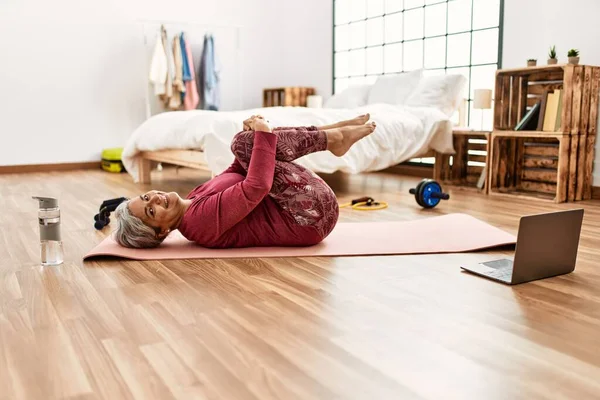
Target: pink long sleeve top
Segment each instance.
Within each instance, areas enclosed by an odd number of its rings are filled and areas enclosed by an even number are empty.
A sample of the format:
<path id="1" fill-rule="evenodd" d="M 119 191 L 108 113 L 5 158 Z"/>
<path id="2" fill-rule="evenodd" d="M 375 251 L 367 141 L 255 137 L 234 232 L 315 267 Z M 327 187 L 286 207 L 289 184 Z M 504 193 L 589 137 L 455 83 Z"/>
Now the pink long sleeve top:
<path id="1" fill-rule="evenodd" d="M 255 246 L 304 246 L 316 244 L 321 240 L 315 228 L 298 224 L 292 216 L 281 208 L 268 194 L 273 184 L 277 138 L 276 134 L 256 131 L 254 139 L 254 145 L 247 173 L 237 161 L 226 171 L 206 183 L 195 188 L 187 197 L 192 203 L 185 214 L 179 228 L 184 237 L 205 247 L 216 248 L 250 247 Z"/>

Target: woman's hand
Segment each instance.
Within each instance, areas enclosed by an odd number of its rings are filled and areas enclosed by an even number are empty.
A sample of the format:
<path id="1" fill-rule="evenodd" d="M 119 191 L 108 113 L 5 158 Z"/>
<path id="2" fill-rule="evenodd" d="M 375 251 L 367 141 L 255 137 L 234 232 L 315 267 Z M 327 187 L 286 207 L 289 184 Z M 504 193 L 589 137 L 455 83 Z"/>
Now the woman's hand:
<path id="1" fill-rule="evenodd" d="M 257 119 L 263 119 L 265 118 L 260 115 L 252 115 L 251 117 L 243 121 L 243 130 L 247 131 L 249 130 L 253 130 L 252 125 L 253 121 Z"/>
<path id="2" fill-rule="evenodd" d="M 259 115 L 252 115 L 251 117 L 243 121 L 244 130 L 262 131 L 267 132 L 272 132 L 272 128 L 269 122 Z"/>
<path id="3" fill-rule="evenodd" d="M 269 122 L 268 121 L 261 118 L 256 118 L 253 122 L 252 120 L 251 126 L 252 130 L 257 131 L 268 132 L 272 132 L 272 128 Z"/>

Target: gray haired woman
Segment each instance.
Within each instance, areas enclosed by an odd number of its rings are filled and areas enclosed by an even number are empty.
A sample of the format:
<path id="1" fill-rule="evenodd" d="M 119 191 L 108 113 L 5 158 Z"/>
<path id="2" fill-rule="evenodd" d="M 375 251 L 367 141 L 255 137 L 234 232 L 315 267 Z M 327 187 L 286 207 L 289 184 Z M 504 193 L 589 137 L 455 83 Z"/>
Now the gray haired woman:
<path id="1" fill-rule="evenodd" d="M 323 127 L 272 128 L 264 118 L 255 115 L 244 122 L 245 130 L 236 135 L 231 147 L 236 160 L 226 171 L 195 189 L 184 199 L 174 192 L 168 193 L 152 190 L 119 205 L 115 213 L 118 224 L 115 239 L 121 246 L 137 248 L 157 247 L 173 230 L 178 229 L 184 237 L 205 247 L 218 248 L 261 246 L 303 246 L 314 245 L 328 236 L 337 222 L 339 212 L 336 196 L 329 186 L 314 173 L 293 162 L 297 158 L 319 151 L 329 151 L 338 157 L 344 155 L 352 145 L 375 131 L 375 123 L 367 123 L 369 114 Z"/>

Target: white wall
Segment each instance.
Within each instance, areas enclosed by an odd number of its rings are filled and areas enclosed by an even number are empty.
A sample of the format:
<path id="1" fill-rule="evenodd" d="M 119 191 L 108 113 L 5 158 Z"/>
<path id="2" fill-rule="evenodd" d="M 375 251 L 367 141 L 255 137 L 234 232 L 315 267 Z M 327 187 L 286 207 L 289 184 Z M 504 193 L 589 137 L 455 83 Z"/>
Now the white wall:
<path id="1" fill-rule="evenodd" d="M 224 64 L 223 109 L 251 108 L 261 105 L 263 87 L 290 85 L 311 85 L 326 97 L 331 92 L 332 12 L 331 0 L 95 0 L 1 0 L 0 6 L 0 136 L 3 142 L 0 148 L 0 165 L 61 163 L 99 160 L 101 148 L 122 146 L 128 136 L 145 118 L 145 102 L 147 49 L 144 45 L 144 27 L 150 36 L 155 25 L 136 22 L 142 20 L 188 21 L 196 24 L 221 25 L 214 31 L 218 51 Z M 203 33 L 182 24 L 191 40 L 202 40 Z M 242 26 L 239 46 L 235 39 L 235 25 Z M 239 67 L 233 61 L 238 53 L 241 60 Z M 180 27 L 167 25 L 167 29 Z"/>
<path id="2" fill-rule="evenodd" d="M 528 58 L 534 58 L 538 59 L 538 65 L 546 63 L 549 46 L 556 45 L 559 63 L 567 62 L 566 52 L 573 47 L 580 50 L 580 63 L 591 65 L 600 65 L 600 48 L 598 41 L 600 6 L 600 0 L 505 0 L 504 21 L 503 52 L 502 64 L 504 68 L 524 66 Z M 600 141 L 597 141 L 594 171 L 594 186 L 600 186 Z"/>

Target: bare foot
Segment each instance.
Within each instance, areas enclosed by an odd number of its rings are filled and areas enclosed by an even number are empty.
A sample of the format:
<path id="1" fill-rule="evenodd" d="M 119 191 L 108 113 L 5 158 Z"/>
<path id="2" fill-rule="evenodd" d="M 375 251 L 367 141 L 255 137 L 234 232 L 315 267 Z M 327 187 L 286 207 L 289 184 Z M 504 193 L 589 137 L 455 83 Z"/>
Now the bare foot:
<path id="1" fill-rule="evenodd" d="M 352 146 L 356 142 L 369 135 L 375 130 L 376 126 L 375 122 L 371 122 L 371 123 L 358 126 L 350 126 L 332 129 L 326 131 L 328 141 L 327 150 L 339 157 L 343 156 Z"/>
<path id="2" fill-rule="evenodd" d="M 355 119 L 348 120 L 343 122 L 344 126 L 351 126 L 362 125 L 366 124 L 369 120 L 370 118 L 370 114 L 368 113 L 363 115 L 353 118 Z"/>
<path id="3" fill-rule="evenodd" d="M 348 121 L 348 126 L 359 125 L 363 125 L 367 123 L 371 117 L 371 114 L 367 113 L 366 114 L 360 115 L 359 116 Z"/>
<path id="4" fill-rule="evenodd" d="M 338 122 L 333 124 L 318 127 L 319 130 L 332 130 L 336 128 L 340 128 L 348 126 L 352 126 L 363 125 L 370 119 L 370 115 L 368 112 L 367 114 L 361 115 L 355 118 L 348 120 Z"/>

